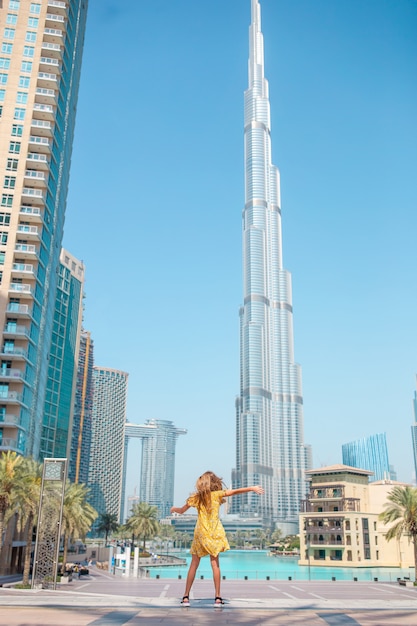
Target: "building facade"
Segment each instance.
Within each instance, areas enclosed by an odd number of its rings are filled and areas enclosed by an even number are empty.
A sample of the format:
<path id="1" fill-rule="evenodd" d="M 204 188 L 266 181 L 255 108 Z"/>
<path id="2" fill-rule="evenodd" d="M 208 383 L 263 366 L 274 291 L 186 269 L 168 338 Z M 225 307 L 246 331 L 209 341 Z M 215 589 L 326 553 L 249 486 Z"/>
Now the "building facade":
<path id="1" fill-rule="evenodd" d="M 415 473 L 415 480 L 417 483 L 417 391 L 414 392 L 413 405 L 414 419 L 414 423 L 411 427 L 412 441 L 412 447 L 414 463 Z"/>
<path id="2" fill-rule="evenodd" d="M 43 424 L 40 448 L 40 460 L 47 458 L 69 458 L 73 420 L 78 360 L 83 307 L 84 265 L 64 249 L 62 249 L 58 273 L 58 279 L 54 317 L 48 367 L 48 374 L 43 419 Z"/>
<path id="3" fill-rule="evenodd" d="M 100 515 L 105 513 L 116 515 L 121 522 L 122 510 L 122 492 L 125 432 L 128 374 L 122 371 L 94 366 L 93 371 L 93 397 L 90 458 L 88 480 L 88 485 L 90 489 L 89 502 L 97 511 Z M 92 530 L 93 534 L 99 520 L 98 518 Z"/>
<path id="4" fill-rule="evenodd" d="M 173 505 L 175 474 L 175 457 L 176 443 L 179 436 L 187 433 L 186 429 L 177 428 L 172 421 L 150 419 L 143 425 L 137 425 L 130 423 L 125 424 L 125 465 L 124 476 L 126 476 L 127 449 L 130 437 L 140 438 L 142 442 L 142 450 L 139 497 L 139 501 L 158 507 L 159 517 L 163 518 L 170 514 L 170 509 Z"/>
<path id="5" fill-rule="evenodd" d="M 93 376 L 94 354 L 94 344 L 89 331 L 83 330 L 81 332 L 77 374 L 76 379 L 76 389 L 70 452 L 68 476 L 72 482 L 87 484 L 89 471 L 92 421 L 93 399 Z"/>
<path id="6" fill-rule="evenodd" d="M 300 565 L 309 565 L 329 567 L 410 567 L 414 565 L 413 546 L 404 535 L 401 540 L 386 542 L 385 535 L 389 527 L 379 520 L 379 515 L 384 509 L 388 495 L 394 486 L 404 486 L 404 484 L 388 480 L 369 482 L 370 471 L 343 465 L 336 465 L 308 471 L 307 476 L 310 480 L 310 487 L 307 499 L 303 501 L 300 517 Z"/>
<path id="7" fill-rule="evenodd" d="M 375 481 L 391 479 L 391 471 L 389 462 L 387 442 L 385 433 L 381 433 L 347 443 L 342 445 L 342 464 L 368 470 L 372 473 L 370 479 Z"/>
<path id="8" fill-rule="evenodd" d="M 243 494 L 233 499 L 232 511 L 244 515 L 259 513 L 267 520 L 278 522 L 285 534 L 297 532 L 300 501 L 305 495 L 305 473 L 312 452 L 304 445 L 303 422 L 303 404 L 300 366 L 294 361 L 293 316 L 290 273 L 283 267 L 281 224 L 281 206 L 279 172 L 271 161 L 270 114 L 268 83 L 264 76 L 264 52 L 259 0 L 251 0 L 251 22 L 249 34 L 249 85 L 245 95 L 244 118 L 245 168 L 245 204 L 243 213 L 243 305 L 240 310 L 240 393 L 236 403 L 236 465 L 231 477 L 234 488 L 260 483 L 265 489 L 265 495 L 260 498 L 253 493 Z"/>
<path id="9" fill-rule="evenodd" d="M 0 450 L 13 450 L 39 459 L 40 454 L 49 356 L 56 300 L 56 290 L 64 220 L 87 9 L 88 0 L 3 0 L 0 4 L 0 35 L 1 41 L 0 64 L 0 187 L 0 327 L 2 332 L 0 379 L 1 398 L 0 411 Z"/>

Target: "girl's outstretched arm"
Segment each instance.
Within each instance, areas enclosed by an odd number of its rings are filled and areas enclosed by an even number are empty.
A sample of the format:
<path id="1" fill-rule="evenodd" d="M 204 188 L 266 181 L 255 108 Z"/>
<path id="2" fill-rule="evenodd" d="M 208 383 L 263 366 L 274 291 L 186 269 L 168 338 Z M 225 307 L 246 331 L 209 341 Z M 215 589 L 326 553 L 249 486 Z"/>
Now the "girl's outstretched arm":
<path id="1" fill-rule="evenodd" d="M 174 513 L 182 514 L 186 512 L 190 507 L 186 502 L 183 506 L 184 507 L 171 507 L 170 512 L 171 514 Z"/>
<path id="2" fill-rule="evenodd" d="M 235 489 L 231 489 L 227 490 L 226 491 L 224 495 L 227 497 L 242 493 L 250 492 L 252 491 L 260 495 L 264 494 L 264 489 L 259 485 L 254 485 L 256 486 L 244 487 Z"/>

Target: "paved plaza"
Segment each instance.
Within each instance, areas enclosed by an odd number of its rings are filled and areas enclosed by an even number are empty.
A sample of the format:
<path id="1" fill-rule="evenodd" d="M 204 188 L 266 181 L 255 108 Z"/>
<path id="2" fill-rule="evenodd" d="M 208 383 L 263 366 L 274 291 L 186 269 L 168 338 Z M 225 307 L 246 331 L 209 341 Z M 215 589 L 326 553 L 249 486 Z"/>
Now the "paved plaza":
<path id="1" fill-rule="evenodd" d="M 118 578 L 92 567 L 90 576 L 60 586 L 57 590 L 19 590 L 7 587 L 0 588 L 0 625 L 5 626 L 149 626 L 187 626 L 228 625 L 239 624 L 243 626 L 292 626 L 417 626 L 417 588 L 400 586 L 396 583 L 327 581 L 227 581 L 222 582 L 222 594 L 226 603 L 222 608 L 213 608 L 213 588 L 211 580 L 196 580 L 191 597 L 191 607 L 181 608 L 179 603 L 183 593 L 184 580 L 170 579 L 132 579 Z"/>

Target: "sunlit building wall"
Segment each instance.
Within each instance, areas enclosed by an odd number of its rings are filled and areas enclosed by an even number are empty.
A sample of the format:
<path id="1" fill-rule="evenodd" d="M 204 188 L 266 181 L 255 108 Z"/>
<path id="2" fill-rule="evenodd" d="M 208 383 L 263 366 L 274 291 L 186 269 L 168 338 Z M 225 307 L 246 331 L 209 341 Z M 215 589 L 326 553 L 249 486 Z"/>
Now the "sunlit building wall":
<path id="1" fill-rule="evenodd" d="M 2 337 L 0 351 L 0 450 L 13 450 L 36 458 L 40 457 L 49 356 L 55 308 L 59 261 L 63 232 L 77 101 L 88 0 L 3 0 L 0 4 L 0 230 L 0 325 Z"/>

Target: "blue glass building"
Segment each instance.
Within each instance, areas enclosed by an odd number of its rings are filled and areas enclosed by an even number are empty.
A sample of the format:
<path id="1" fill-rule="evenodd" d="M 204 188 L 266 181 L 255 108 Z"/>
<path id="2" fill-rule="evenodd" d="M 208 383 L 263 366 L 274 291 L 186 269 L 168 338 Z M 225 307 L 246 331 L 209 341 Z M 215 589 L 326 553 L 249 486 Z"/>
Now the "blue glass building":
<path id="1" fill-rule="evenodd" d="M 377 434 L 348 443 L 342 445 L 342 463 L 348 466 L 362 469 L 372 471 L 374 475 L 369 478 L 370 481 L 389 480 L 391 475 L 386 437 L 385 433 Z"/>

